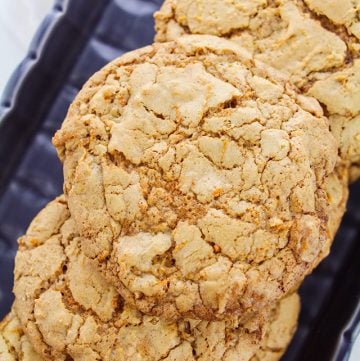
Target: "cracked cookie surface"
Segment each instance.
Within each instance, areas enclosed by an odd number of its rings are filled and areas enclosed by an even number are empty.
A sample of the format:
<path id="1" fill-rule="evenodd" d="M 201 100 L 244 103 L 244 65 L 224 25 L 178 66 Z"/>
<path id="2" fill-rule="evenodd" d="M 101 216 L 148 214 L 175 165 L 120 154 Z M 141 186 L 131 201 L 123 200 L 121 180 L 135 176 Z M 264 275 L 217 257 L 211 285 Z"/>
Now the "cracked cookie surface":
<path id="1" fill-rule="evenodd" d="M 294 294 L 281 301 L 277 309 L 272 311 L 272 321 L 267 329 L 264 340 L 256 354 L 250 361 L 275 361 L 280 360 L 291 340 L 295 332 L 296 326 L 293 320 L 298 317 L 300 306 L 299 299 L 297 294 Z"/>
<path id="2" fill-rule="evenodd" d="M 166 0 L 160 11 L 155 14 L 157 35 L 156 41 L 167 41 L 172 40 L 184 34 L 210 34 L 226 37 L 246 48 L 258 59 L 288 74 L 291 80 L 303 91 L 316 98 L 323 104 L 331 123 L 332 132 L 339 142 L 341 156 L 345 164 L 352 165 L 351 169 L 352 181 L 360 176 L 360 0 L 231 0 L 227 1 L 217 0 Z"/>
<path id="3" fill-rule="evenodd" d="M 224 318 L 229 314 L 246 317 L 291 292 L 320 259 L 331 239 L 328 224 L 329 204 L 327 185 L 337 159 L 337 146 L 317 100 L 297 94 L 280 74 L 255 60 L 234 43 L 217 37 L 190 35 L 166 44 L 157 44 L 128 54 L 111 63 L 90 79 L 73 103 L 61 130 L 54 136 L 54 143 L 64 163 L 65 188 L 71 213 L 83 238 L 82 244 L 84 252 L 97 266 L 128 302 L 144 313 L 175 319 L 181 316 L 211 320 Z"/>
<path id="4" fill-rule="evenodd" d="M 36 352 L 26 336 L 23 331 L 17 316 L 13 310 L 0 322 L 0 357 L 1 361 L 43 361 L 43 358 Z"/>
<path id="5" fill-rule="evenodd" d="M 300 307 L 299 296 L 295 293 L 280 302 L 278 306 L 273 309 L 270 314 L 270 322 L 267 326 L 261 343 L 254 356 L 251 357 L 250 361 L 275 361 L 279 360 L 286 350 L 295 332 Z M 20 322 L 14 311 L 11 311 L 0 324 L 0 357 L 2 361 L 44 361 L 46 360 L 35 351 L 27 336 L 23 332 Z M 205 347 L 209 347 L 214 346 L 214 342 L 205 342 L 204 337 L 216 332 L 216 335 L 222 337 L 223 326 L 218 333 L 215 328 L 208 324 L 198 333 L 202 339 L 196 342 L 200 345 L 202 342 Z M 184 350 L 178 349 L 177 356 L 174 351 L 173 357 L 167 360 L 181 361 L 201 359 L 189 354 L 190 348 L 185 347 Z M 237 360 L 246 360 L 248 356 L 254 353 L 255 346 L 250 346 L 244 342 L 240 351 L 245 356 L 237 356 Z M 218 343 L 220 346 L 223 341 L 221 338 Z M 56 322 L 52 326 L 57 328 Z M 209 330 L 204 332 L 206 326 Z M 147 359 L 142 356 L 141 360 Z M 130 361 L 132 359 L 126 358 Z M 215 359 L 210 357 L 211 360 Z"/>
<path id="6" fill-rule="evenodd" d="M 19 249 L 16 259 L 14 292 L 16 297 L 14 307 L 22 325 L 30 341 L 45 360 L 88 360 L 147 360 L 188 361 L 203 360 L 257 360 L 257 352 L 275 350 L 271 344 L 273 329 L 278 333 L 276 350 L 284 352 L 295 330 L 299 311 L 299 298 L 296 293 L 282 300 L 276 307 L 242 323 L 236 317 L 225 321 L 211 322 L 185 319 L 175 323 L 170 323 L 156 317 L 144 315 L 127 305 L 116 291 L 91 264 L 88 258 L 82 255 L 78 246 L 79 238 L 76 232 L 74 223 L 70 216 L 64 197 L 60 197 L 48 205 L 33 221 L 25 235 L 19 239 Z"/>

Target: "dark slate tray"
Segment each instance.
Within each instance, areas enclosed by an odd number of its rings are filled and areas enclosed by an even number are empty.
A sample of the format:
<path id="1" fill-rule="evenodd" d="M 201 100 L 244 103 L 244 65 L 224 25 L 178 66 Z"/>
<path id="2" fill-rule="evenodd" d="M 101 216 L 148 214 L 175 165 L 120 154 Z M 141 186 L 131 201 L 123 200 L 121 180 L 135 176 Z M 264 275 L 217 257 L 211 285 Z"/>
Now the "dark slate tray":
<path id="1" fill-rule="evenodd" d="M 53 8 L 40 27 L 31 45 L 27 56 L 14 73 L 7 86 L 0 104 L 0 318 L 8 312 L 12 301 L 13 261 L 17 246 L 16 240 L 24 231 L 35 214 L 50 200 L 62 192 L 62 172 L 60 163 L 51 144 L 51 137 L 61 124 L 69 104 L 88 77 L 106 63 L 124 52 L 151 43 L 154 35 L 152 14 L 161 4 L 162 0 L 56 0 Z M 332 253 L 304 283 L 301 288 L 302 306 L 299 329 L 284 359 L 288 361 L 344 361 L 348 359 L 352 344 L 359 330 L 360 314 L 360 183 L 352 185 L 348 210 L 332 249 Z"/>

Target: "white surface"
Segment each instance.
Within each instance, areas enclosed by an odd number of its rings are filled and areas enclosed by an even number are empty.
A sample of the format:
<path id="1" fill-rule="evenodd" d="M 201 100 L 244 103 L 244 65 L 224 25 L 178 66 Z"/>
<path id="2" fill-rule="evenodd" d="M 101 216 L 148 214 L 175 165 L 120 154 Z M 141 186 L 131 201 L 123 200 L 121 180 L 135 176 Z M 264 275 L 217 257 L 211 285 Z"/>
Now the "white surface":
<path id="1" fill-rule="evenodd" d="M 1 95 L 6 84 L 15 68 L 25 56 L 31 40 L 41 21 L 53 4 L 53 0 L 0 0 L 0 47 L 1 51 L 0 64 L 0 93 Z"/>
<path id="2" fill-rule="evenodd" d="M 352 350 L 352 352 L 349 361 L 360 361 L 360 335 L 359 335 Z"/>
<path id="3" fill-rule="evenodd" d="M 0 59 L 0 93 L 1 95 L 7 82 L 11 74 L 19 63 L 25 56 L 31 40 L 37 28 L 44 17 L 53 4 L 53 0 L 0 0 L 0 48 L 2 52 Z M 360 361 L 360 336 L 355 345 L 349 361 Z"/>

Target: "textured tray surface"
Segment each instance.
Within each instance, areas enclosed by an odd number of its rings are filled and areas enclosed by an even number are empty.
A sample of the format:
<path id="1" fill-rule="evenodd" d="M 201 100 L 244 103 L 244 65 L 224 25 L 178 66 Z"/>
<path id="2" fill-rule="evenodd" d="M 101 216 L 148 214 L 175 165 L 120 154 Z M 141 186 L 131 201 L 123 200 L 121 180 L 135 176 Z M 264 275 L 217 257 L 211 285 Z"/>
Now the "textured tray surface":
<path id="1" fill-rule="evenodd" d="M 163 0 L 58 0 L 53 9 L 41 26 L 26 58 L 15 72 L 8 85 L 0 106 L 0 317 L 7 313 L 12 302 L 13 262 L 17 246 L 16 240 L 24 231 L 35 214 L 50 200 L 62 192 L 62 172 L 60 163 L 51 144 L 51 138 L 65 116 L 68 106 L 82 85 L 90 75 L 109 61 L 127 51 L 151 43 L 154 35 L 152 14 L 161 4 Z M 299 329 L 284 361 L 315 361 L 346 360 L 359 321 L 360 283 L 360 183 L 352 186 L 348 211 L 333 247 L 331 254 L 305 282 L 301 288 L 302 310 Z"/>

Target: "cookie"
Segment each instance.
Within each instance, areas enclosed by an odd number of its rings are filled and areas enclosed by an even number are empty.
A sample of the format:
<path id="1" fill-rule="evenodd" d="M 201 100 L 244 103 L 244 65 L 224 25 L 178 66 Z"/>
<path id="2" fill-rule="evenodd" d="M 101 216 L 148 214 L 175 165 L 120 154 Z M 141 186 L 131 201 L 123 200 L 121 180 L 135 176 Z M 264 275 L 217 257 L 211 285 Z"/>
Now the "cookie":
<path id="1" fill-rule="evenodd" d="M 351 165 L 352 181 L 360 175 L 360 18 L 360 0 L 238 0 L 225 2 L 221 0 L 166 0 L 160 11 L 155 15 L 157 32 L 156 41 L 172 40 L 184 34 L 211 34 L 226 37 L 238 43 L 254 54 L 254 58 L 262 61 L 288 74 L 291 79 L 303 92 L 315 97 L 321 102 L 330 120 L 332 132 L 339 142 L 341 156 L 345 164 Z"/>
<path id="2" fill-rule="evenodd" d="M 22 329 L 18 319 L 13 310 L 4 319 L 0 324 L 0 357 L 1 361 L 42 361 L 43 359 L 40 355 L 36 353 Z"/>
<path id="3" fill-rule="evenodd" d="M 253 360 L 262 342 L 265 350 L 274 325 L 282 337 L 278 339 L 284 351 L 294 332 L 287 332 L 285 337 L 283 322 L 284 313 L 288 314 L 287 327 L 293 331 L 296 326 L 299 309 L 299 297 L 295 294 L 285 299 L 277 306 L 241 324 L 236 317 L 225 321 L 211 322 L 186 319 L 173 323 L 151 316 L 145 316 L 125 303 L 113 286 L 106 281 L 99 272 L 92 267 L 90 260 L 81 253 L 78 246 L 79 239 L 63 196 L 50 203 L 34 220 L 25 235 L 19 239 L 19 250 L 16 257 L 14 290 L 15 296 L 14 307 L 27 335 L 38 352 L 47 360 L 127 360 L 180 360 Z"/>
<path id="4" fill-rule="evenodd" d="M 256 354 L 251 361 L 275 361 L 279 360 L 286 350 L 296 330 L 296 324 L 294 324 L 294 319 L 297 319 L 300 305 L 298 295 L 294 294 L 280 301 L 278 308 L 273 310 L 272 317 L 272 321 L 266 332 L 265 338 Z"/>
<path id="5" fill-rule="evenodd" d="M 64 124 L 54 137 L 54 143 L 64 164 L 65 186 L 70 211 L 83 238 L 83 249 L 128 302 L 144 313 L 175 319 L 183 316 L 207 320 L 219 320 L 230 314 L 247 317 L 294 290 L 316 262 L 330 239 L 327 221 L 330 205 L 326 192 L 326 184 L 338 159 L 336 143 L 317 100 L 300 95 L 275 71 L 256 61 L 234 43 L 217 37 L 190 35 L 166 44 L 157 44 L 128 54 L 111 63 L 90 79 L 71 106 Z"/>
<path id="6" fill-rule="evenodd" d="M 339 227 L 345 212 L 349 194 L 349 169 L 344 165 L 338 165 L 336 168 L 334 173 L 330 176 L 328 178 L 326 182 L 326 191 L 330 205 L 330 210 L 328 214 L 328 227 L 330 234 L 330 247 L 334 238 Z"/>
<path id="7" fill-rule="evenodd" d="M 268 327 L 260 347 L 256 353 L 251 359 L 251 361 L 274 361 L 279 360 L 285 351 L 288 345 L 291 340 L 296 329 L 296 322 L 299 312 L 299 298 L 297 294 L 293 294 L 280 302 L 278 307 L 274 308 L 271 314 L 271 323 Z M 13 311 L 0 323 L 0 356 L 2 361 L 44 361 L 44 358 L 37 353 L 22 330 L 20 322 Z M 196 359 L 196 357 L 191 358 L 191 356 L 187 359 L 178 359 L 179 361 Z M 176 356 L 172 360 L 176 361 Z"/>

